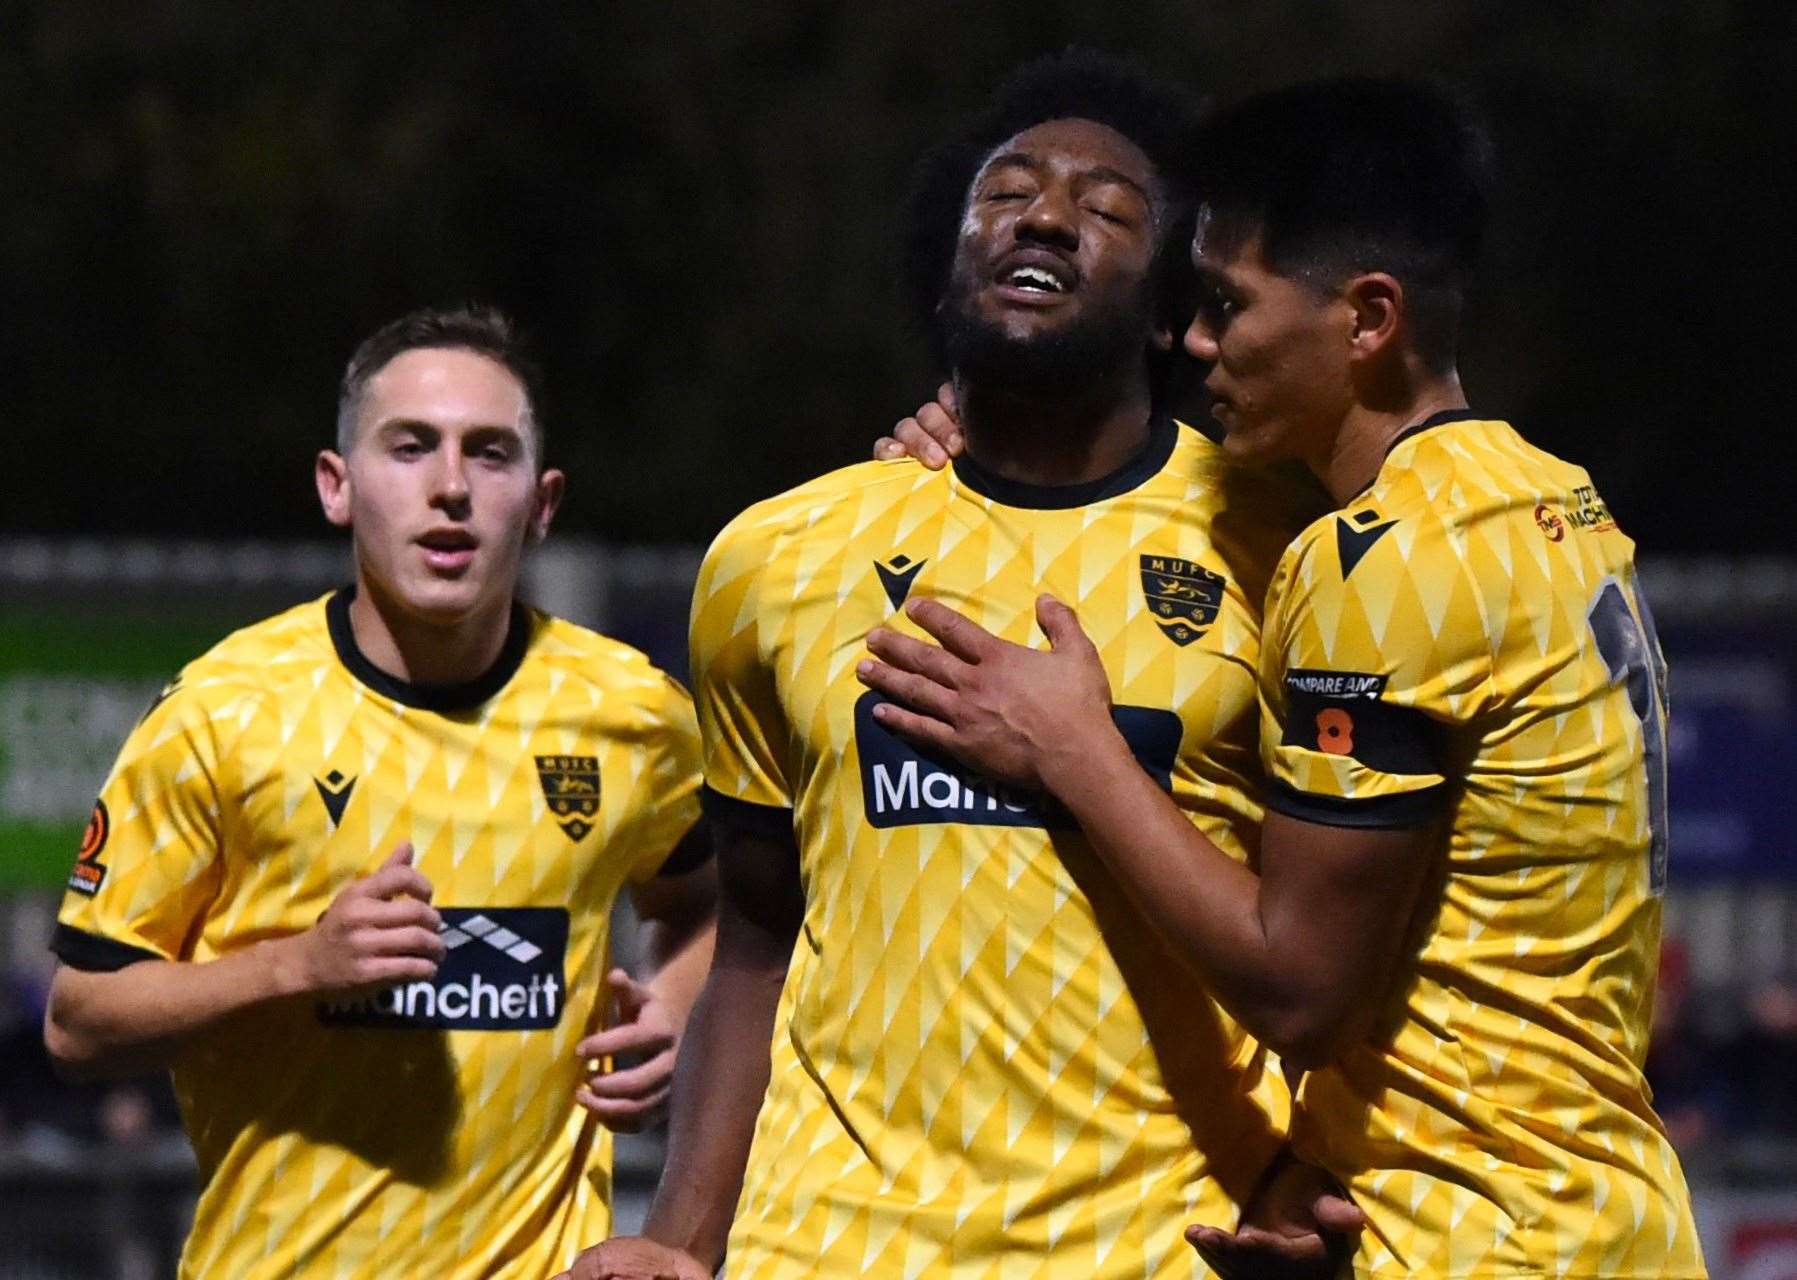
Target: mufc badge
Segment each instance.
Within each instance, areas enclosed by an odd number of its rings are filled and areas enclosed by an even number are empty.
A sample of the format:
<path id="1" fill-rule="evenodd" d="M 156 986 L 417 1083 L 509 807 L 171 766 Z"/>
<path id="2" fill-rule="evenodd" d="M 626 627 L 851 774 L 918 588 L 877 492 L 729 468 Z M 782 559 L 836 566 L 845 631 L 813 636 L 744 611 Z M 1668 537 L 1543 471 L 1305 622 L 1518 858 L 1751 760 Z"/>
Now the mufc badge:
<path id="1" fill-rule="evenodd" d="M 538 755 L 535 759 L 541 785 L 549 808 L 564 832 L 577 843 L 591 830 L 600 805 L 600 776 L 597 757 L 581 756 Z"/>
<path id="2" fill-rule="evenodd" d="M 1151 614 L 1164 634 L 1181 647 L 1201 637 L 1215 621 L 1223 599 L 1226 579 L 1194 562 L 1174 557 L 1143 555 L 1140 559 L 1142 584 Z"/>

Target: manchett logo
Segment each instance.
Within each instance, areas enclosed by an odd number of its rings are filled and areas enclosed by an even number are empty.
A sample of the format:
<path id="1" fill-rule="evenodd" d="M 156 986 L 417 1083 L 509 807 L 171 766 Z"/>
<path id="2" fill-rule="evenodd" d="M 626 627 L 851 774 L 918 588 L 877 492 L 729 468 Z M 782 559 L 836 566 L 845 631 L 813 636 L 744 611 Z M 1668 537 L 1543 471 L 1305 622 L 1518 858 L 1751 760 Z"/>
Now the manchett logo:
<path id="1" fill-rule="evenodd" d="M 439 932 L 448 953 L 433 979 L 397 985 L 368 995 L 320 1003 L 317 1015 L 328 1025 L 388 1029 L 524 1030 L 557 1026 L 566 1000 L 564 964 L 569 925 L 568 911 L 558 908 L 443 908 Z"/>

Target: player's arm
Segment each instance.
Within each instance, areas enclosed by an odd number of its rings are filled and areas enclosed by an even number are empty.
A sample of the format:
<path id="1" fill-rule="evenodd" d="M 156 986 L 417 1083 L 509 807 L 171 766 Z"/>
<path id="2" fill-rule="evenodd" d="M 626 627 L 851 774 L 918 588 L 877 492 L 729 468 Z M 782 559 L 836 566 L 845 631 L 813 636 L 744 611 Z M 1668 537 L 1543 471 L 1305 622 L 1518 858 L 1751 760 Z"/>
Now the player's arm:
<path id="1" fill-rule="evenodd" d="M 643 974 L 635 978 L 622 969 L 613 969 L 606 977 L 615 1014 L 611 1025 L 580 1042 L 575 1051 L 582 1059 L 601 1063 L 601 1070 L 586 1080 L 576 1093 L 577 1102 L 615 1131 L 636 1132 L 658 1120 L 666 1108 L 683 1033 L 713 956 L 717 914 L 717 879 L 707 824 L 702 820 L 691 826 L 659 873 L 629 888 L 638 922 L 638 943 L 644 958 Z"/>
<path id="2" fill-rule="evenodd" d="M 412 846 L 402 843 L 376 872 L 345 887 L 313 928 L 205 962 L 178 960 L 66 926 L 59 931 L 57 949 L 63 961 L 53 979 L 44 1025 L 45 1044 L 53 1063 L 66 1075 L 85 1079 L 125 1075 L 168 1065 L 186 1041 L 250 1007 L 290 996 L 343 992 L 431 977 L 443 953 L 429 882 L 411 866 Z"/>
<path id="3" fill-rule="evenodd" d="M 908 613 L 944 645 L 940 648 L 882 630 L 869 637 L 876 658 L 861 667 L 862 680 L 897 701 L 874 711 L 886 725 L 1006 780 L 1050 790 L 1071 813 L 1147 920 L 1253 1034 L 1300 1067 L 1320 1066 L 1364 1034 L 1396 972 L 1415 904 L 1440 845 L 1432 821 L 1394 827 L 1328 825 L 1270 813 L 1263 829 L 1256 873 L 1215 846 L 1139 766 L 1111 720 L 1109 684 L 1094 648 L 1066 607 L 1044 597 L 1037 615 L 1054 648 L 1043 652 L 1005 643 L 934 601 L 912 601 Z"/>
<path id="4" fill-rule="evenodd" d="M 690 1018 L 674 1077 L 668 1152 L 662 1176 L 640 1239 L 616 1239 L 584 1252 L 568 1274 L 573 1280 L 593 1280 L 634 1275 L 710 1276 L 721 1263 L 759 1109 L 769 1080 L 771 1043 L 779 997 L 804 910 L 796 844 L 790 832 L 775 832 L 766 823 L 740 824 L 720 822 L 717 839 L 719 893 L 717 943 L 710 971 Z"/>

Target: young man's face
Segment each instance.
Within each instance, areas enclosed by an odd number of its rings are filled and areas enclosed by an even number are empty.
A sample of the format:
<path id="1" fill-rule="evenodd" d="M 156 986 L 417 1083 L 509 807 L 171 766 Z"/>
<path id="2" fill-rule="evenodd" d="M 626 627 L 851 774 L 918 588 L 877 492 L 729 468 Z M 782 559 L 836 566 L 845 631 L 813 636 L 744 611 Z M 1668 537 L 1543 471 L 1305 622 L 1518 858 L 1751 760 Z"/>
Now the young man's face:
<path id="1" fill-rule="evenodd" d="M 484 611 L 502 615 L 514 594 L 526 542 L 545 533 L 563 489 L 560 472 L 538 470 L 537 447 L 529 432 L 527 395 L 519 380 L 501 364 L 468 350 L 424 348 L 403 352 L 379 370 L 367 384 L 347 456 L 326 452 L 319 460 L 319 493 L 331 521 L 352 528 L 358 565 L 371 589 L 422 622 L 447 626 Z"/>
<path id="2" fill-rule="evenodd" d="M 998 147 L 982 166 L 970 188 L 943 309 L 946 344 L 958 372 L 1046 380 L 1074 379 L 1104 372 L 1104 364 L 1140 357 L 1154 332 L 1151 274 L 1157 241 L 1154 168 L 1141 149 L 1111 128 L 1082 119 L 1059 119 L 1032 126 Z"/>
<path id="3" fill-rule="evenodd" d="M 1309 461 L 1322 457 L 1353 401 L 1349 359 L 1355 315 L 1347 300 L 1270 269 L 1263 259 L 1258 236 L 1221 244 L 1207 234 L 1207 221 L 1201 216 L 1191 255 L 1199 278 L 1200 306 L 1184 338 L 1187 352 L 1212 367 L 1203 384 L 1214 398 L 1213 414 L 1224 430 L 1224 448 L 1244 461 L 1269 462 L 1297 458 Z"/>

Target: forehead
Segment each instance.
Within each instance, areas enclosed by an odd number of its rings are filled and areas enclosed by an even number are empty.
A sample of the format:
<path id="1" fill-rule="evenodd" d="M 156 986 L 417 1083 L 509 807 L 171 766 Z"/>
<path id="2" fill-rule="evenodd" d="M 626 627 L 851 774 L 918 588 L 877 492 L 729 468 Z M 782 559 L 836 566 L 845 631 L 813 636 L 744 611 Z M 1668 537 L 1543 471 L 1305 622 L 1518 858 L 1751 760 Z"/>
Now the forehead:
<path id="1" fill-rule="evenodd" d="M 502 364 L 482 354 L 460 348 L 414 348 L 395 356 L 370 379 L 364 400 L 364 420 L 381 420 L 399 416 L 422 421 L 444 422 L 477 422 L 483 425 L 518 425 L 527 410 L 527 395 L 519 379 Z"/>
<path id="2" fill-rule="evenodd" d="M 1202 274 L 1220 275 L 1265 272 L 1267 268 L 1262 254 L 1260 229 L 1256 226 L 1243 224 L 1239 220 L 1218 218 L 1210 205 L 1201 205 L 1197 211 L 1190 254 L 1193 266 Z"/>
<path id="3" fill-rule="evenodd" d="M 982 165 L 982 173 L 996 165 L 1028 163 L 1045 168 L 1062 168 L 1074 171 L 1110 170 L 1149 192 L 1156 178 L 1154 166 L 1142 149 L 1122 134 L 1108 126 L 1081 118 L 1065 118 L 1042 122 L 1021 131 L 995 148 Z"/>

